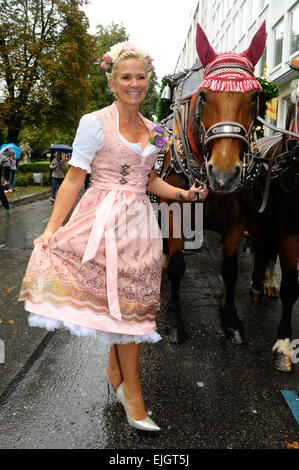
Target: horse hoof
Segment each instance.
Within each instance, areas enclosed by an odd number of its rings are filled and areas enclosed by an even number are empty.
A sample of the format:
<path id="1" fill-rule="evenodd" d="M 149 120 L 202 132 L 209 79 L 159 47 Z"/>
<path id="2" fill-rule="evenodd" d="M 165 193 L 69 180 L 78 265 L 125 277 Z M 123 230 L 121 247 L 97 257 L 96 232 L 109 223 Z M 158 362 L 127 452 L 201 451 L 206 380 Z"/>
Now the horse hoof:
<path id="1" fill-rule="evenodd" d="M 237 345 L 242 344 L 245 342 L 243 335 L 240 330 L 236 329 L 225 329 L 224 331 L 225 335 L 232 343 Z"/>
<path id="2" fill-rule="evenodd" d="M 275 287 L 265 287 L 264 290 L 264 294 L 268 296 L 268 297 L 275 298 L 275 299 L 279 298 L 279 289 Z"/>
<path id="3" fill-rule="evenodd" d="M 256 291 L 251 289 L 250 292 L 250 296 L 253 302 L 260 302 L 261 299 L 263 295 L 263 293 L 261 292 Z"/>
<path id="4" fill-rule="evenodd" d="M 280 351 L 276 350 L 274 350 L 272 354 L 272 364 L 275 369 L 280 371 L 283 372 L 291 372 L 295 369 L 291 360 L 291 356 L 287 355 Z"/>
<path id="5" fill-rule="evenodd" d="M 184 342 L 184 338 L 182 330 L 179 329 L 175 327 L 169 326 L 171 327 L 167 327 L 168 341 L 173 344 L 180 344 Z"/>

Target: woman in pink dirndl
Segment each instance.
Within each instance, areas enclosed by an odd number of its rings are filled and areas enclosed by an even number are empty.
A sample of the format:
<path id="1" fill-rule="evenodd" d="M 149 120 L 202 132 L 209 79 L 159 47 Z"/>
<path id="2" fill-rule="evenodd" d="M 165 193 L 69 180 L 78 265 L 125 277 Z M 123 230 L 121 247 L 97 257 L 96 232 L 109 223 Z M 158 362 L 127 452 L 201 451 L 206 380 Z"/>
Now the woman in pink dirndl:
<path id="1" fill-rule="evenodd" d="M 156 331 L 155 316 L 159 307 L 162 246 L 162 237 L 146 191 L 175 200 L 184 199 L 194 201 L 199 191 L 204 199 L 207 189 L 201 190 L 192 186 L 189 191 L 178 189 L 162 181 L 153 169 L 158 151 L 157 147 L 149 143 L 150 132 L 155 125 L 139 113 L 139 107 L 146 95 L 150 70 L 152 66 L 150 57 L 129 43 L 121 43 L 114 46 L 105 56 L 101 66 L 106 70 L 110 86 L 116 98 L 116 102 L 100 111 L 84 115 L 81 119 L 74 141 L 70 168 L 58 192 L 51 217 L 44 233 L 34 241 L 34 249 L 21 287 L 20 300 L 25 300 L 25 309 L 30 313 L 28 320 L 31 326 L 46 327 L 49 331 L 63 326 L 78 335 L 89 335 L 110 346 L 109 364 L 104 373 L 105 380 L 112 386 L 125 410 L 128 422 L 131 426 L 148 431 L 161 430 L 147 414 L 143 399 L 138 370 L 140 347 L 141 342 L 157 342 L 161 338 Z M 85 179 L 86 172 L 92 169 L 92 185 L 80 200 L 67 224 L 62 225 L 76 198 Z"/>

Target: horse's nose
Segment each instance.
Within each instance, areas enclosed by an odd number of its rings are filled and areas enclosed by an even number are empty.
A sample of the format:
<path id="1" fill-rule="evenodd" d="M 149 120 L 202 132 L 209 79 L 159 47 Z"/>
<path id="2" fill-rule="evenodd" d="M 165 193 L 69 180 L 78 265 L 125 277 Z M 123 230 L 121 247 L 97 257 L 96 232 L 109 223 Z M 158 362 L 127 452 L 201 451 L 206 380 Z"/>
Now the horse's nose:
<path id="1" fill-rule="evenodd" d="M 209 181 L 213 190 L 218 191 L 231 192 L 235 190 L 237 186 L 240 182 L 241 174 L 241 164 L 237 163 L 233 168 L 225 171 L 216 168 L 216 167 L 213 163 L 209 163 L 207 170 Z"/>

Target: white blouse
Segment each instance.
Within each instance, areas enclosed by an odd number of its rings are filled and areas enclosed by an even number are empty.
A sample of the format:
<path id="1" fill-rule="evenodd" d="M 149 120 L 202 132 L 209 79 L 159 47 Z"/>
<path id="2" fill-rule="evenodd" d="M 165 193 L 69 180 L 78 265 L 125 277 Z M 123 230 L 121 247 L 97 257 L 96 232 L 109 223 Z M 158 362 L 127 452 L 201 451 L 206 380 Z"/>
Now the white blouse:
<path id="1" fill-rule="evenodd" d="M 73 166 L 89 171 L 91 170 L 91 165 L 95 156 L 96 152 L 100 150 L 104 142 L 104 134 L 102 126 L 98 118 L 95 114 L 91 113 L 89 114 L 85 114 L 81 119 L 77 130 L 73 144 L 73 151 L 72 156 L 68 163 Z M 156 146 L 149 143 L 143 151 L 142 150 L 141 143 L 133 143 L 128 141 L 119 133 L 121 140 L 128 146 L 142 155 L 147 156 L 156 151 Z"/>

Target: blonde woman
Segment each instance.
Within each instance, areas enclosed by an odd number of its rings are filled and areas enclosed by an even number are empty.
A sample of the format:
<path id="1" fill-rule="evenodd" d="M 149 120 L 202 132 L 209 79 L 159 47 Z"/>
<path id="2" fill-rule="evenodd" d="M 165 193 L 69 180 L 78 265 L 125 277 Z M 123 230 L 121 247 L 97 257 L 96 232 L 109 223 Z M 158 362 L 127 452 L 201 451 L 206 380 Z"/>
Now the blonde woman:
<path id="1" fill-rule="evenodd" d="M 108 366 L 104 373 L 107 382 L 112 386 L 125 410 L 128 422 L 131 426 L 148 431 L 159 431 L 160 427 L 147 415 L 139 377 L 139 362 L 140 346 L 142 342 L 157 342 L 161 338 L 156 331 L 155 316 L 159 306 L 162 245 L 162 239 L 146 190 L 169 199 L 195 201 L 199 192 L 204 199 L 208 190 L 193 187 L 188 191 L 176 188 L 162 181 L 152 169 L 158 153 L 157 147 L 149 143 L 150 134 L 154 124 L 139 114 L 139 107 L 146 96 L 150 70 L 152 66 L 150 56 L 130 43 L 121 43 L 114 46 L 104 57 L 102 67 L 106 70 L 110 87 L 117 99 L 112 105 L 82 117 L 74 141 L 70 168 L 57 194 L 53 211 L 45 232 L 34 243 L 35 247 L 24 279 L 20 298 L 25 300 L 25 309 L 30 312 L 29 321 L 31 325 L 52 328 L 65 327 L 75 334 L 90 335 L 110 346 L 110 356 Z M 62 225 L 76 198 L 87 173 L 92 168 L 92 187 L 87 190 L 66 225 Z"/>

